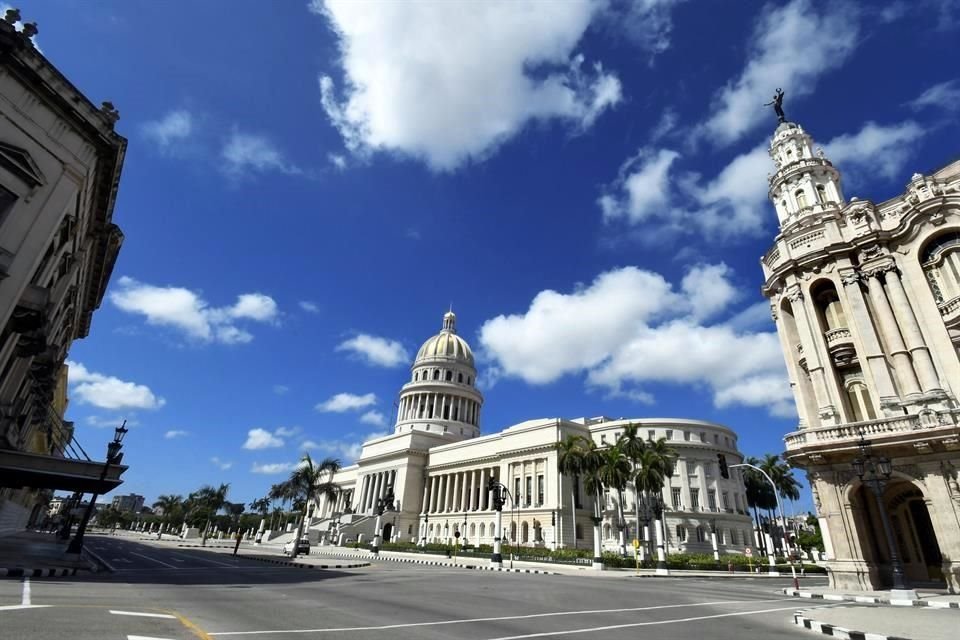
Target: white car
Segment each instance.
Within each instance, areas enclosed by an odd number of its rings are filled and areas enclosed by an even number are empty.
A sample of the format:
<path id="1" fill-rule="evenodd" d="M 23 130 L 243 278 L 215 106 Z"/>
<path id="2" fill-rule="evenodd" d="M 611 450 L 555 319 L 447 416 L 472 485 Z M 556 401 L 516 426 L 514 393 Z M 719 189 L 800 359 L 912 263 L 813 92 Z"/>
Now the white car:
<path id="1" fill-rule="evenodd" d="M 297 555 L 309 554 L 310 550 L 310 542 L 308 537 L 305 536 L 301 538 L 297 547 Z M 292 540 L 283 546 L 283 552 L 285 555 L 292 556 L 294 548 L 295 541 Z"/>

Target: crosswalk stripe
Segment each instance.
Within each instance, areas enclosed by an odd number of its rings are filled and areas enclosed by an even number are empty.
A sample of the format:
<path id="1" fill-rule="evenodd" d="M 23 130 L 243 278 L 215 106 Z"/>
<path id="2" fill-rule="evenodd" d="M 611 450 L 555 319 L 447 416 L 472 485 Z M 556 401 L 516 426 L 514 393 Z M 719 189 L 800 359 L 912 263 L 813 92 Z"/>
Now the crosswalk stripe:
<path id="1" fill-rule="evenodd" d="M 176 619 L 176 616 L 170 614 L 166 614 L 145 612 L 135 612 L 115 610 L 109 610 L 110 614 L 118 615 L 133 616 L 147 617 L 171 619 Z"/>

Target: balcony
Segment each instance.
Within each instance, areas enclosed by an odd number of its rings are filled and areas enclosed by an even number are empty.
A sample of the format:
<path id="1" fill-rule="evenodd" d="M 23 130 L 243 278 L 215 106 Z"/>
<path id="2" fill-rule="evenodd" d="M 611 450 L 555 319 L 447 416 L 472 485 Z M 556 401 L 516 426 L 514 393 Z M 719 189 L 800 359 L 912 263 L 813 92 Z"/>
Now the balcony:
<path id="1" fill-rule="evenodd" d="M 857 357 L 850 330 L 844 327 L 825 331 L 824 336 L 827 347 L 834 364 L 839 367 L 847 366 L 857 361 Z"/>
<path id="2" fill-rule="evenodd" d="M 929 436 L 933 430 L 944 429 L 955 432 L 960 425 L 960 410 L 947 410 L 920 415 L 897 416 L 890 418 L 811 429 L 806 429 L 790 433 L 784 438 L 788 453 L 799 452 L 804 450 L 852 447 L 858 442 L 862 434 L 865 438 L 880 439 L 894 439 L 899 435 L 924 438 Z"/>
<path id="3" fill-rule="evenodd" d="M 938 307 L 946 325 L 959 320 L 960 320 L 960 296 L 957 296 L 938 305 Z"/>

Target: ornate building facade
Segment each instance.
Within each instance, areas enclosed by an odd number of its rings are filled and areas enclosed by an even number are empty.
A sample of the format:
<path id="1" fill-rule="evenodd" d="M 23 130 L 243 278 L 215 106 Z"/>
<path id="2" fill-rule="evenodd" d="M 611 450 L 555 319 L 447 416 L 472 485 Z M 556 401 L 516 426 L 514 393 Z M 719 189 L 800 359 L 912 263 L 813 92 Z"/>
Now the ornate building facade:
<path id="1" fill-rule="evenodd" d="M 600 446 L 614 443 L 628 423 L 637 424 L 644 439 L 667 438 L 680 455 L 673 478 L 669 478 L 662 497 L 666 508 L 666 542 L 670 551 L 711 552 L 710 529 L 715 528 L 720 552 L 737 553 L 754 544 L 740 469 L 731 469 L 729 479 L 720 476 L 717 454 L 723 454 L 730 465 L 742 462 L 735 432 L 721 425 L 696 420 L 670 419 L 551 418 L 528 420 L 492 434 L 480 434 L 483 394 L 477 389 L 474 356 L 467 342 L 456 333 L 456 316 L 451 311 L 443 316 L 442 330 L 423 343 L 411 368 L 409 381 L 402 386 L 393 434 L 365 442 L 358 462 L 341 470 L 333 480 L 341 489 L 336 501 L 322 499 L 310 507 L 312 530 L 346 540 L 373 538 L 377 502 L 392 493 L 396 510 L 385 513 L 383 539 L 452 544 L 458 532 L 461 544 L 492 544 L 495 534 L 495 511 L 486 487 L 490 477 L 504 484 L 511 493 L 503 512 L 504 537 L 514 544 L 545 548 L 570 547 L 593 548 L 592 504 L 580 485 L 559 473 L 556 444 L 570 434 L 591 438 Z M 603 506 L 602 547 L 609 550 L 620 549 L 621 539 L 615 494 L 607 494 Z M 622 537 L 629 542 L 636 534 L 632 491 L 626 491 L 624 504 L 627 526 Z M 571 518 L 571 500 L 577 520 Z"/>
<path id="2" fill-rule="evenodd" d="M 960 357 L 960 160 L 929 175 L 914 174 L 902 195 L 880 203 L 843 196 L 840 173 L 801 126 L 782 118 L 769 147 L 775 171 L 769 178 L 769 195 L 781 225 L 773 246 L 761 259 L 765 280 L 762 293 L 770 300 L 799 414 L 798 430 L 786 436 L 786 456 L 790 463 L 807 471 L 827 551 L 831 587 L 845 589 L 876 589 L 892 586 L 897 554 L 907 583 L 914 585 L 940 584 L 960 591 L 960 490 L 956 471 L 960 465 Z M 884 461 L 874 472 L 859 476 L 862 462 Z"/>

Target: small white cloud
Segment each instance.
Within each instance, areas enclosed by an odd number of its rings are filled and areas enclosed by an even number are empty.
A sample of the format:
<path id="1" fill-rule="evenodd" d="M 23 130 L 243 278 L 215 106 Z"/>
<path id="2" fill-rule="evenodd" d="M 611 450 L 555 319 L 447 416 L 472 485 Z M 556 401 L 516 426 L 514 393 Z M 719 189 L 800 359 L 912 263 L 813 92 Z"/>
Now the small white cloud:
<path id="1" fill-rule="evenodd" d="M 113 416 L 103 417 L 92 415 L 86 417 L 84 421 L 88 426 L 99 428 L 116 428 L 125 423 L 126 427 L 131 428 L 140 425 L 139 421 L 131 417 L 125 418 Z"/>
<path id="2" fill-rule="evenodd" d="M 405 230 L 404 235 L 407 238 L 413 240 L 419 240 L 423 237 L 420 231 L 414 228 L 409 228 Z"/>
<path id="3" fill-rule="evenodd" d="M 164 152 L 170 152 L 176 146 L 188 140 L 194 133 L 193 117 L 187 110 L 179 109 L 170 112 L 158 120 L 145 123 L 142 128 L 144 137 L 156 144 L 159 149 Z"/>
<path id="4" fill-rule="evenodd" d="M 272 463 L 262 464 L 254 462 L 250 471 L 253 473 L 269 475 L 273 475 L 291 472 L 298 466 L 298 463 Z"/>
<path id="5" fill-rule="evenodd" d="M 330 163 L 337 169 L 341 171 L 346 170 L 348 162 L 346 156 L 340 154 L 332 153 L 328 153 L 327 157 Z"/>
<path id="6" fill-rule="evenodd" d="M 926 90 L 909 104 L 914 110 L 921 110 L 926 108 L 935 107 L 950 112 L 956 111 L 960 110 L 960 80 L 954 79 L 934 85 Z"/>
<path id="7" fill-rule="evenodd" d="M 609 21 L 618 29 L 625 33 L 627 37 L 652 55 L 660 54 L 670 48 L 673 25 L 671 12 L 673 8 L 685 0 L 613 0 L 609 5 L 606 15 Z"/>
<path id="8" fill-rule="evenodd" d="M 376 426 L 386 426 L 387 423 L 386 418 L 380 411 L 372 410 L 363 414 L 360 418 L 360 422 Z"/>
<path id="9" fill-rule="evenodd" d="M 655 150 L 644 148 L 622 166 L 618 179 L 614 184 L 599 200 L 604 220 L 608 222 L 623 218 L 631 224 L 637 224 L 653 216 L 662 215 L 663 211 L 669 208 L 670 188 L 669 169 L 680 154 L 668 149 Z"/>
<path id="10" fill-rule="evenodd" d="M 252 334 L 236 325 L 240 321 L 275 324 L 279 314 L 278 308 L 273 298 L 261 293 L 240 294 L 233 305 L 225 307 L 212 307 L 198 293 L 182 287 L 149 285 L 123 275 L 117 282 L 117 287 L 109 296 L 112 303 L 123 311 L 144 316 L 148 325 L 172 327 L 182 332 L 189 338 L 203 342 L 219 342 L 225 344 L 249 343 L 253 338 Z"/>
<path id="11" fill-rule="evenodd" d="M 247 441 L 243 444 L 243 449 L 256 450 L 271 448 L 278 448 L 284 446 L 284 440 L 276 435 L 267 430 L 260 428 L 255 428 L 248 431 Z"/>
<path id="12" fill-rule="evenodd" d="M 286 395 L 290 390 L 289 386 L 278 384 L 273 386 L 273 392 L 277 395 Z"/>
<path id="13" fill-rule="evenodd" d="M 275 436 L 286 437 L 290 437 L 295 435 L 299 433 L 301 429 L 298 427 L 278 427 L 274 432 Z"/>
<path id="14" fill-rule="evenodd" d="M 221 158 L 224 162 L 223 169 L 226 174 L 232 177 L 238 177 L 256 173 L 260 174 L 274 172 L 289 174 L 298 174 L 303 173 L 300 169 L 287 161 L 283 154 L 270 139 L 264 136 L 246 133 L 234 129 L 221 150 Z"/>
<path id="15" fill-rule="evenodd" d="M 369 393 L 362 395 L 357 395 L 349 393 L 338 393 L 327 400 L 314 406 L 316 410 L 322 412 L 331 412 L 340 413 L 358 410 L 366 408 L 376 404 L 377 399 L 374 393 Z"/>
<path id="16" fill-rule="evenodd" d="M 175 430 L 169 430 L 165 432 L 164 437 L 166 439 L 174 439 L 184 437 L 190 434 L 185 430 Z"/>
<path id="17" fill-rule="evenodd" d="M 299 301 L 298 305 L 302 310 L 312 314 L 316 314 L 320 312 L 320 308 L 316 303 L 309 301 Z"/>
<path id="18" fill-rule="evenodd" d="M 825 155 L 849 177 L 853 176 L 878 175 L 887 179 L 896 177 L 914 152 L 920 139 L 928 132 L 913 120 L 891 125 L 879 125 L 873 122 L 867 122 L 857 133 L 838 136 L 824 145 Z"/>
<path id="19" fill-rule="evenodd" d="M 308 451 L 313 450 L 321 452 L 322 454 L 334 456 L 339 458 L 344 462 L 349 463 L 358 459 L 362 452 L 363 443 L 367 441 L 383 437 L 390 434 L 383 432 L 374 432 L 367 434 L 361 441 L 333 440 L 326 440 L 320 441 L 306 440 L 301 445 L 302 449 Z"/>
<path id="20" fill-rule="evenodd" d="M 222 461 L 219 457 L 214 456 L 209 460 L 221 470 L 226 470 L 230 469 L 234 464 L 231 462 Z"/>
<path id="21" fill-rule="evenodd" d="M 336 347 L 336 351 L 346 351 L 361 358 L 367 364 L 384 367 L 395 367 L 409 363 L 410 357 L 400 342 L 376 336 L 361 333 L 354 337 L 344 341 Z"/>
<path id="22" fill-rule="evenodd" d="M 146 386 L 87 370 L 85 366 L 77 362 L 67 361 L 69 382 L 72 387 L 72 394 L 79 402 L 110 410 L 127 409 L 158 409 L 165 405 L 165 400 L 157 396 Z"/>

